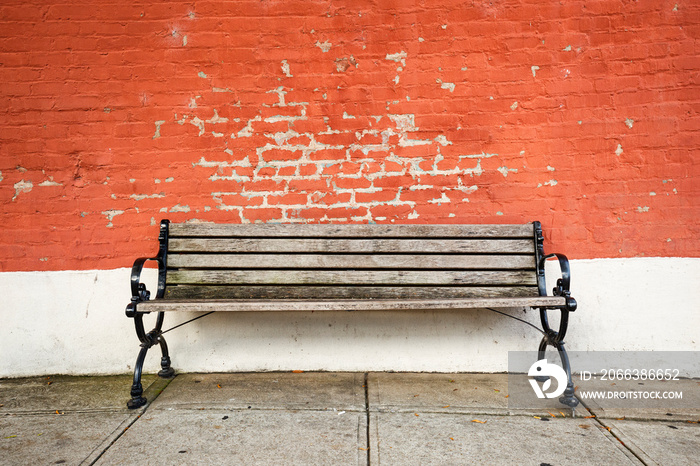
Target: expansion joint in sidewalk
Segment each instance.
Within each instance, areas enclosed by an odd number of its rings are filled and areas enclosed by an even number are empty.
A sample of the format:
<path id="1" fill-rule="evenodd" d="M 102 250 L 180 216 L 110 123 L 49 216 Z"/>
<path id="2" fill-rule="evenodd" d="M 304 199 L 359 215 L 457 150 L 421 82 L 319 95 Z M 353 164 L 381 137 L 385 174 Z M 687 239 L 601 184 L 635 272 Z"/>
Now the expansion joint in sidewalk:
<path id="1" fill-rule="evenodd" d="M 628 456 L 632 456 L 645 466 L 650 466 L 647 462 L 642 459 L 632 448 L 623 442 L 619 435 L 609 426 L 605 424 L 604 420 L 600 419 L 595 411 L 588 406 L 581 399 L 580 401 L 582 406 L 586 408 L 593 416 L 593 420 L 598 424 L 600 428 L 607 430 L 610 435 L 619 443 L 621 448 Z"/>

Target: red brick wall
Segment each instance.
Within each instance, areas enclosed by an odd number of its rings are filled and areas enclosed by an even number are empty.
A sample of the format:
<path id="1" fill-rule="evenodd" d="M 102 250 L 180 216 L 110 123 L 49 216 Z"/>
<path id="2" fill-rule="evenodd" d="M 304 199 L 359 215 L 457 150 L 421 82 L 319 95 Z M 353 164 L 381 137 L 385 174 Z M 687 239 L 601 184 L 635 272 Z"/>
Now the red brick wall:
<path id="1" fill-rule="evenodd" d="M 151 2 L 135 5 L 90 0 L 78 2 L 4 1 L 0 7 L 0 258 L 1 270 L 100 269 L 129 266 L 134 257 L 153 253 L 159 219 L 240 222 L 496 223 L 542 221 L 552 250 L 560 250 L 575 258 L 651 256 L 700 256 L 699 71 L 700 4 L 690 1 L 406 1 L 321 1 Z"/>

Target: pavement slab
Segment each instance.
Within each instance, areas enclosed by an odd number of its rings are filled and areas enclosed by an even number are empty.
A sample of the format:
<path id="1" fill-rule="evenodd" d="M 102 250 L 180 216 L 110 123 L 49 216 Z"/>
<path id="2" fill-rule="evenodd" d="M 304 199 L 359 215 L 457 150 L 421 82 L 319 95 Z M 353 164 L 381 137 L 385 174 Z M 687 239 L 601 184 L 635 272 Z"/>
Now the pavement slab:
<path id="1" fill-rule="evenodd" d="M 492 411 L 498 413 L 507 411 L 508 393 L 507 374 L 443 374 L 421 373 L 370 373 L 368 379 L 370 410 L 393 412 L 422 410 L 454 413 L 463 412 L 477 412 Z"/>
<path id="2" fill-rule="evenodd" d="M 303 373 L 281 372 L 266 373 L 181 374 L 175 377 L 168 389 L 154 402 L 153 409 L 176 408 L 198 409 L 202 408 L 259 409 L 291 409 L 365 411 L 364 373 L 333 373 L 313 372 Z"/>
<path id="3" fill-rule="evenodd" d="M 557 399 L 543 400 L 535 407 L 525 408 L 511 408 L 508 403 L 509 391 L 508 374 L 469 373 L 441 374 L 435 373 L 369 373 L 368 386 L 370 410 L 382 412 L 410 412 L 415 411 L 445 413 L 469 413 L 537 415 L 572 417 L 572 412 L 570 408 L 561 404 Z M 591 414 L 580 404 L 575 413 L 576 417 L 585 417 Z M 521 389 L 531 391 L 528 384 Z"/>
<path id="4" fill-rule="evenodd" d="M 113 410 L 128 411 L 126 407 L 132 382 L 132 376 L 127 375 L 94 377 L 86 376 L 48 376 L 0 380 L 0 414 L 40 413 L 67 412 L 83 412 Z M 149 387 L 159 378 L 152 374 L 144 374 L 142 378 L 142 386 Z"/>
<path id="5" fill-rule="evenodd" d="M 616 420 L 605 423 L 618 438 L 647 465 L 697 465 L 700 460 L 700 424 L 696 422 L 681 421 L 649 422 L 629 420 Z"/>
<path id="6" fill-rule="evenodd" d="M 181 409 L 151 409 L 122 436 L 96 463 L 101 465 L 132 464 L 298 464 L 302 465 L 329 464 L 367 464 L 366 430 L 366 415 L 358 412 L 257 410 L 228 410 L 219 408 L 196 410 Z"/>
<path id="7" fill-rule="evenodd" d="M 363 373 L 273 373 L 182 374 L 177 376 L 139 419 L 105 453 L 96 464 L 291 464 L 367 464 L 367 421 Z"/>
<path id="8" fill-rule="evenodd" d="M 672 420 L 695 421 L 700 420 L 700 381 L 696 379 L 680 379 L 676 381 L 653 380 L 637 381 L 604 381 L 599 380 L 577 381 L 579 398 L 584 405 L 599 418 L 607 418 L 616 419 L 621 418 L 647 420 Z M 581 391 L 604 393 L 611 391 L 630 393 L 629 399 L 603 398 L 594 399 L 581 397 Z M 641 394 L 645 392 L 653 394 L 660 394 L 671 392 L 682 394 L 682 399 L 633 399 L 634 392 Z"/>
<path id="9" fill-rule="evenodd" d="M 544 465 L 628 465 L 643 464 L 625 450 L 623 446 L 605 429 L 601 429 L 596 421 L 591 419 L 536 419 L 530 416 L 509 416 L 421 413 L 370 413 L 370 441 L 371 465 L 386 464 L 417 465 L 435 464 Z"/>
<path id="10" fill-rule="evenodd" d="M 97 456 L 105 446 L 106 440 L 116 438 L 133 419 L 128 413 L 101 412 L 75 413 L 59 414 L 21 414 L 0 416 L 0 463 L 10 465 L 67 464 L 79 464 L 91 456 Z"/>

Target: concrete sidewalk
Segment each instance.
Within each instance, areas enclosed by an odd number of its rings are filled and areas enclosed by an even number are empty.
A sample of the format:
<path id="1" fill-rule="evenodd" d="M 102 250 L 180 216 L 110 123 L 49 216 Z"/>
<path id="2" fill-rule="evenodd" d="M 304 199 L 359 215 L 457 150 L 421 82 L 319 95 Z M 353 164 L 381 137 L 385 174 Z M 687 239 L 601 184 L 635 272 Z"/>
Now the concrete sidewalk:
<path id="1" fill-rule="evenodd" d="M 533 465 L 600 464 L 697 464 L 700 447 L 700 407 L 680 414 L 641 409 L 625 419 L 599 402 L 594 406 L 577 408 L 576 417 L 555 402 L 544 412 L 508 409 L 506 374 L 317 373 L 178 374 L 172 381 L 144 375 L 148 405 L 133 412 L 125 408 L 131 381 L 130 376 L 78 377 L 61 376 L 0 380 L 0 464 L 341 464 L 529 464 Z M 688 380 L 686 384 L 697 392 L 697 380 Z"/>

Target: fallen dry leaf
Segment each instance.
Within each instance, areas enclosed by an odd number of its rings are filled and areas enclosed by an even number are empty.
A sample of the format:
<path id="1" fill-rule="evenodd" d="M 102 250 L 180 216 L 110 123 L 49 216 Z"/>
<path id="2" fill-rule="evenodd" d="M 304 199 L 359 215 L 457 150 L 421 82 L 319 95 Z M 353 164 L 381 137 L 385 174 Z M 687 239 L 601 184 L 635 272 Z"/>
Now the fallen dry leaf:
<path id="1" fill-rule="evenodd" d="M 560 411 L 558 412 L 564 417 L 566 417 L 565 413 L 564 413 Z"/>
<path id="2" fill-rule="evenodd" d="M 595 418 L 597 416 L 593 415 L 588 416 L 582 417 L 585 419 Z"/>
<path id="3" fill-rule="evenodd" d="M 418 417 L 419 417 L 419 414 L 418 413 L 414 413 L 415 416 Z"/>
<path id="4" fill-rule="evenodd" d="M 217 388 L 222 388 L 220 384 L 217 384 Z"/>
<path id="5" fill-rule="evenodd" d="M 578 426 L 581 428 L 586 429 L 587 429 L 591 427 L 590 425 L 586 424 L 582 424 Z"/>
<path id="6" fill-rule="evenodd" d="M 454 438 L 452 437 L 450 437 L 450 440 L 454 441 Z"/>
<path id="7" fill-rule="evenodd" d="M 483 424 L 487 423 L 487 421 L 477 420 L 479 419 L 473 419 L 471 422 Z"/>
<path id="8" fill-rule="evenodd" d="M 548 414 L 550 414 L 550 416 L 555 418 L 557 416 L 548 411 Z"/>
<path id="9" fill-rule="evenodd" d="M 534 418 L 539 420 L 542 418 L 539 416 L 533 416 Z"/>
<path id="10" fill-rule="evenodd" d="M 4 437 L 6 439 L 15 438 L 18 436 L 16 435 L 12 435 Z"/>
<path id="11" fill-rule="evenodd" d="M 292 373 L 302 373 L 305 371 L 301 370 L 293 370 Z"/>
<path id="12" fill-rule="evenodd" d="M 450 406 L 451 405 L 446 405 L 441 408 L 449 408 Z"/>

